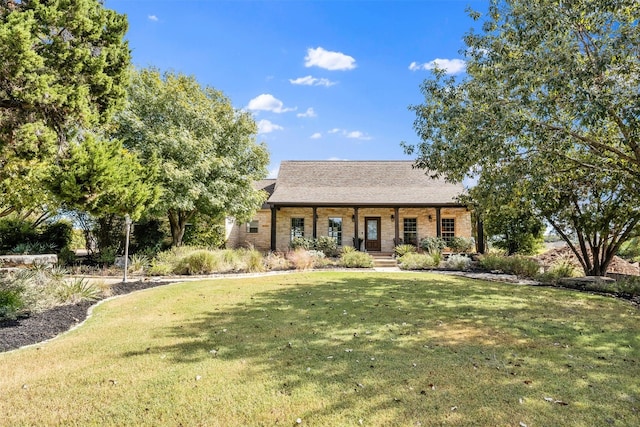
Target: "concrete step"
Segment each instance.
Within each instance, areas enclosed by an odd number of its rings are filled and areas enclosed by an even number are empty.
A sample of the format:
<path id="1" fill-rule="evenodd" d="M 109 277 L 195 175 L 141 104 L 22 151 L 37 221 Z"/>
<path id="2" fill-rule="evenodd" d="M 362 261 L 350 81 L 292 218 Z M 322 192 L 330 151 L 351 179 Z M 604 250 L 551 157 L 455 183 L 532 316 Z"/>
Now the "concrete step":
<path id="1" fill-rule="evenodd" d="M 374 261 L 374 267 L 397 267 L 397 263 L 395 258 L 393 258 L 393 253 L 371 252 L 368 253 L 373 257 Z"/>

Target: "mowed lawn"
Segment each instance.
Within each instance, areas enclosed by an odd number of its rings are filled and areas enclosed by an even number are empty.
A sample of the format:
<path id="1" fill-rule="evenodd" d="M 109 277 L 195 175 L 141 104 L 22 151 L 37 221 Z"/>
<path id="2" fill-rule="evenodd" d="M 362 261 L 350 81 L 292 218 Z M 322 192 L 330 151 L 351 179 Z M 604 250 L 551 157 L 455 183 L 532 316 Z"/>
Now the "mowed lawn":
<path id="1" fill-rule="evenodd" d="M 0 425 L 224 426 L 298 425 L 309 426 L 609 426 L 640 426 L 640 311 L 625 301 L 572 291 L 488 282 L 431 274 L 318 272 L 180 283 L 135 293 L 100 304 L 84 325 L 50 342 L 0 356 Z"/>

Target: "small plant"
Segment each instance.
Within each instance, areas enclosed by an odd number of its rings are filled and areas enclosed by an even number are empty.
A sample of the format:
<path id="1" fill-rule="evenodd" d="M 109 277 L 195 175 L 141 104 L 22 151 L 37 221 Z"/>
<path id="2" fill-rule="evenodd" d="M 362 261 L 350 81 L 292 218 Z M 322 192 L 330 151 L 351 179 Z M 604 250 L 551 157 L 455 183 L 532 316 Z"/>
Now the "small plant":
<path id="1" fill-rule="evenodd" d="M 14 286 L 2 283 L 0 286 L 0 320 L 14 320 L 25 307 L 25 303 L 22 297 L 23 288 Z"/>
<path id="2" fill-rule="evenodd" d="M 409 252 L 404 255 L 398 259 L 399 267 L 404 270 L 422 270 L 432 268 L 438 265 L 440 263 L 435 260 L 433 255 L 425 254 L 421 254 L 413 252 Z"/>
<path id="3" fill-rule="evenodd" d="M 265 267 L 269 270 L 277 271 L 284 270 L 288 270 L 290 267 L 290 263 L 285 257 L 278 253 L 270 252 L 264 257 L 264 261 Z"/>
<path id="4" fill-rule="evenodd" d="M 213 252 L 206 250 L 197 250 L 181 259 L 176 270 L 177 274 L 187 274 L 191 275 L 204 274 L 209 274 L 219 270 L 220 262 L 220 258 L 216 256 Z"/>
<path id="5" fill-rule="evenodd" d="M 139 254 L 135 254 L 130 257 L 128 268 L 129 273 L 143 273 L 149 266 L 149 258 L 144 255 Z"/>
<path id="6" fill-rule="evenodd" d="M 472 251 L 475 242 L 471 239 L 467 239 L 460 237 L 452 237 L 446 245 L 450 248 L 452 252 L 457 253 L 467 253 Z"/>
<path id="7" fill-rule="evenodd" d="M 340 258 L 340 265 L 347 268 L 370 268 L 374 266 L 374 261 L 372 257 L 368 254 L 364 252 L 355 251 L 355 249 L 352 251 L 343 251 L 343 252 Z"/>
<path id="8" fill-rule="evenodd" d="M 330 257 L 334 257 L 338 255 L 338 251 L 337 244 L 336 240 L 330 237 L 326 236 L 320 236 L 315 242 L 315 249 L 323 252 L 326 256 Z"/>
<path id="9" fill-rule="evenodd" d="M 447 245 L 446 241 L 441 238 L 437 237 L 425 237 L 420 242 L 420 247 L 428 253 L 431 254 L 437 253 L 441 253 Z"/>
<path id="10" fill-rule="evenodd" d="M 545 273 L 541 274 L 538 278 L 541 282 L 550 283 L 557 283 L 559 279 L 564 278 L 574 277 L 578 275 L 578 270 L 576 266 L 569 257 L 565 257 L 557 260 Z"/>
<path id="11" fill-rule="evenodd" d="M 157 260 L 153 260 L 150 266 L 147 271 L 149 275 L 156 276 L 164 276 L 172 274 L 174 270 L 174 266 L 169 262 Z"/>
<path id="12" fill-rule="evenodd" d="M 346 254 L 356 252 L 356 248 L 352 246 L 343 246 L 341 253 L 344 254 Z"/>
<path id="13" fill-rule="evenodd" d="M 505 273 L 512 274 L 522 277 L 534 278 L 538 276 L 540 269 L 540 265 L 533 259 L 518 255 L 510 256 L 506 256 L 495 254 L 489 254 L 480 257 L 479 264 L 481 267 L 490 271 L 501 271 Z"/>
<path id="14" fill-rule="evenodd" d="M 399 245 L 394 248 L 394 252 L 395 256 L 399 258 L 403 256 L 408 253 L 412 253 L 416 252 L 417 248 L 413 245 L 407 244 L 401 244 L 403 245 Z"/>
<path id="15" fill-rule="evenodd" d="M 287 260 L 293 265 L 295 269 L 300 270 L 312 269 L 315 265 L 314 258 L 310 252 L 301 248 L 297 249 L 288 253 L 287 254 Z"/>
<path id="16" fill-rule="evenodd" d="M 315 247 L 315 243 L 313 239 L 302 237 L 297 237 L 293 239 L 292 240 L 290 244 L 290 248 L 294 250 L 299 249 L 303 249 L 307 250 L 312 249 Z"/>
<path id="17" fill-rule="evenodd" d="M 449 269 L 458 270 L 464 271 L 470 268 L 472 262 L 470 258 L 466 256 L 458 254 L 455 254 L 448 257 L 445 263 L 445 267 Z"/>
<path id="18" fill-rule="evenodd" d="M 100 298 L 101 293 L 99 289 L 88 280 L 84 278 L 77 278 L 69 282 L 63 282 L 62 286 L 59 287 L 58 294 L 60 300 L 65 303 L 77 303 L 83 301 L 94 301 Z"/>
<path id="19" fill-rule="evenodd" d="M 254 249 L 250 249 L 245 252 L 244 257 L 245 258 L 246 270 L 249 272 L 261 272 L 265 270 L 265 266 L 262 254 L 258 251 Z"/>

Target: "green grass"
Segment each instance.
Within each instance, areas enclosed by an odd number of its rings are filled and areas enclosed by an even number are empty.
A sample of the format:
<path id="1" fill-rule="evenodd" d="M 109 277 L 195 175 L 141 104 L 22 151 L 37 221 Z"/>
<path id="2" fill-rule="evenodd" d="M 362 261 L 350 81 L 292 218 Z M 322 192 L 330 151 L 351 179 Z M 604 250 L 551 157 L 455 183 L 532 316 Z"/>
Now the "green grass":
<path id="1" fill-rule="evenodd" d="M 0 356 L 0 425 L 170 425 L 245 426 L 276 425 L 293 426 L 300 417 L 303 426 L 431 426 L 438 425 L 455 426 L 561 426 L 640 426 L 640 312 L 624 301 L 565 290 L 492 283 L 438 275 L 323 272 L 183 283 L 144 291 L 100 304 L 85 325 L 51 342 Z"/>

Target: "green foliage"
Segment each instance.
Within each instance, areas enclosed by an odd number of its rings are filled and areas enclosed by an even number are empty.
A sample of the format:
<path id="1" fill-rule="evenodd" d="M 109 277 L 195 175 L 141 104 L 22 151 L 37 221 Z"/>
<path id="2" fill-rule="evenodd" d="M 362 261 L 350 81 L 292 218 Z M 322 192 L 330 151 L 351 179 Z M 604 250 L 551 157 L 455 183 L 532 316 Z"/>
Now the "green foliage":
<path id="1" fill-rule="evenodd" d="M 338 248 L 336 240 L 328 236 L 321 236 L 316 239 L 314 248 L 322 253 L 328 257 L 334 257 L 338 255 Z"/>
<path id="2" fill-rule="evenodd" d="M 30 223 L 16 218 L 2 218 L 0 221 L 0 252 L 8 252 L 20 244 L 32 243 L 37 242 L 38 238 L 37 232 Z"/>
<path id="3" fill-rule="evenodd" d="M 245 271 L 252 273 L 257 272 L 261 272 L 265 270 L 265 263 L 262 254 L 258 251 L 254 249 L 249 249 L 244 251 L 243 257 L 245 261 Z"/>
<path id="4" fill-rule="evenodd" d="M 153 218 L 154 219 L 144 219 L 135 223 L 132 230 L 131 236 L 130 251 L 136 253 L 141 252 L 150 255 L 154 255 L 163 250 L 167 249 L 170 244 L 167 240 L 169 236 L 167 226 L 161 220 Z"/>
<path id="5" fill-rule="evenodd" d="M 72 265 L 76 262 L 77 258 L 75 252 L 71 249 L 68 247 L 64 247 L 58 254 L 58 264 L 63 266 L 67 266 Z"/>
<path id="6" fill-rule="evenodd" d="M 136 155 L 123 148 L 122 142 L 115 139 L 103 139 L 91 134 L 85 134 L 82 140 L 71 144 L 67 154 L 55 169 L 50 185 L 51 190 L 69 208 L 83 211 L 95 216 L 115 215 L 124 216 L 128 213 L 134 221 L 139 218 L 144 210 L 150 209 L 156 202 L 159 196 L 159 188 L 155 183 L 155 176 L 157 172 L 157 165 L 149 163 L 142 167 Z"/>
<path id="7" fill-rule="evenodd" d="M 544 283 L 557 283 L 559 279 L 566 278 L 574 277 L 578 275 L 577 269 L 573 261 L 569 258 L 562 258 L 553 263 L 553 264 L 547 271 L 543 273 L 538 276 L 538 280 Z"/>
<path id="8" fill-rule="evenodd" d="M 210 87 L 202 87 L 193 77 L 172 73 L 161 73 L 153 68 L 134 72 L 132 82 L 128 92 L 129 103 L 127 110 L 118 116 L 115 136 L 123 140 L 125 147 L 137 153 L 143 164 L 159 164 L 158 184 L 163 192 L 155 212 L 168 215 L 173 245 L 178 246 L 182 244 L 186 226 L 198 212 L 212 217 L 232 216 L 239 220 L 249 219 L 266 199 L 266 193 L 253 188 L 253 183 L 267 175 L 268 153 L 266 146 L 255 142 L 257 127 L 250 113 L 234 109 L 230 100 L 220 92 Z"/>
<path id="9" fill-rule="evenodd" d="M 364 252 L 356 251 L 344 251 L 343 249 L 343 253 L 340 257 L 339 264 L 344 267 L 349 268 L 370 268 L 374 266 L 374 261 L 372 257 L 368 254 Z"/>
<path id="10" fill-rule="evenodd" d="M 420 242 L 420 247 L 424 250 L 430 254 L 434 254 L 436 253 L 441 254 L 445 247 L 447 247 L 447 243 L 441 238 L 437 237 L 424 237 Z"/>
<path id="11" fill-rule="evenodd" d="M 296 237 L 290 241 L 290 248 L 294 250 L 299 249 L 309 250 L 314 248 L 315 244 L 314 239 L 310 238 L 300 237 Z"/>
<path id="12" fill-rule="evenodd" d="M 403 244 L 401 245 L 397 245 L 394 249 L 394 253 L 396 257 L 401 257 L 408 253 L 412 253 L 416 252 L 417 248 L 413 245 L 407 244 Z"/>
<path id="13" fill-rule="evenodd" d="M 58 297 L 61 302 L 65 304 L 75 304 L 84 301 L 94 301 L 99 299 L 101 295 L 101 290 L 87 279 L 83 278 L 76 278 L 67 282 L 62 282 L 62 285 L 58 289 Z"/>
<path id="14" fill-rule="evenodd" d="M 0 321 L 5 320 L 14 320 L 24 308 L 25 306 L 22 296 L 23 288 L 12 286 L 4 281 L 0 281 Z"/>
<path id="15" fill-rule="evenodd" d="M 471 252 L 474 247 L 474 243 L 473 239 L 468 239 L 461 237 L 453 237 L 448 241 L 447 246 L 455 253 L 464 253 Z"/>
<path id="16" fill-rule="evenodd" d="M 130 257 L 128 264 L 128 271 L 131 273 L 142 273 L 149 267 L 150 263 L 149 259 L 147 256 L 140 254 L 135 254 Z"/>
<path id="17" fill-rule="evenodd" d="M 619 250 L 618 255 L 626 259 L 628 259 L 634 262 L 640 262 L 640 237 L 634 237 L 625 242 L 621 245 Z"/>
<path id="18" fill-rule="evenodd" d="M 0 57 L 3 65 L 0 69 L 0 162 L 0 195 L 4 207 L 29 208 L 51 201 L 43 183 L 50 175 L 50 167 L 59 151 L 78 129 L 91 127 L 106 120 L 123 104 L 130 60 L 130 53 L 124 38 L 127 28 L 126 17 L 106 9 L 99 0 L 58 1 L 50 2 L 28 0 L 4 2 L 0 9 Z"/>
<path id="19" fill-rule="evenodd" d="M 465 38 L 466 77 L 447 76 L 443 70 L 435 70 L 434 75 L 423 83 L 424 104 L 411 107 L 416 114 L 415 129 L 422 142 L 416 146 L 406 146 L 407 153 L 417 153 L 417 165 L 455 181 L 474 176 L 482 193 L 509 195 L 516 204 L 520 199 L 532 208 L 532 213 L 546 220 L 572 249 L 587 275 L 603 275 L 622 241 L 629 237 L 639 222 L 640 155 L 638 155 L 640 119 L 637 94 L 640 63 L 636 48 L 640 43 L 640 3 L 629 1 L 605 2 L 544 0 L 492 0 L 481 31 L 467 34 Z"/>
<path id="20" fill-rule="evenodd" d="M 409 252 L 404 255 L 398 259 L 398 263 L 399 267 L 403 270 L 421 270 L 430 269 L 437 266 L 440 263 L 436 261 L 432 255 L 428 254 L 421 254 L 413 252 Z"/>
<path id="21" fill-rule="evenodd" d="M 341 252 L 343 254 L 347 254 L 351 253 L 356 252 L 356 248 L 352 246 L 343 246 Z"/>
<path id="22" fill-rule="evenodd" d="M 468 257 L 464 255 L 458 254 L 453 254 L 446 259 L 445 264 L 445 268 L 456 270 L 460 270 L 464 271 L 469 269 L 473 261 Z"/>
<path id="23" fill-rule="evenodd" d="M 0 252 L 9 252 L 17 254 L 33 254 L 56 253 L 61 251 L 69 246 L 72 238 L 72 228 L 70 223 L 66 221 L 61 221 L 50 223 L 46 223 L 39 227 L 34 227 L 30 222 L 16 218 L 8 217 L 0 219 Z"/>
<path id="24" fill-rule="evenodd" d="M 540 269 L 540 265 L 533 259 L 518 255 L 509 256 L 505 256 L 497 254 L 489 254 L 479 257 L 479 265 L 483 268 L 490 271 L 499 271 L 504 273 L 516 275 L 520 277 L 535 278 L 539 275 Z"/>
<path id="25" fill-rule="evenodd" d="M 200 214 L 195 214 L 189 225 L 186 227 L 183 239 L 183 244 L 191 246 L 199 246 L 211 248 L 220 248 L 224 246 L 225 242 L 225 237 L 224 218 L 212 218 L 206 215 Z"/>
<path id="26" fill-rule="evenodd" d="M 176 273 L 181 274 L 195 275 L 200 274 L 209 274 L 218 270 L 220 263 L 220 259 L 214 255 L 210 250 L 198 250 L 186 256 L 180 260 L 177 268 Z"/>

